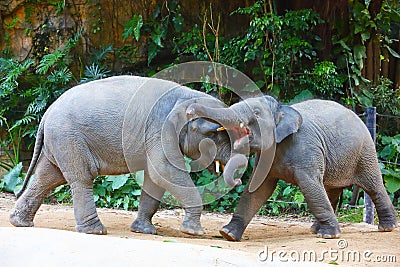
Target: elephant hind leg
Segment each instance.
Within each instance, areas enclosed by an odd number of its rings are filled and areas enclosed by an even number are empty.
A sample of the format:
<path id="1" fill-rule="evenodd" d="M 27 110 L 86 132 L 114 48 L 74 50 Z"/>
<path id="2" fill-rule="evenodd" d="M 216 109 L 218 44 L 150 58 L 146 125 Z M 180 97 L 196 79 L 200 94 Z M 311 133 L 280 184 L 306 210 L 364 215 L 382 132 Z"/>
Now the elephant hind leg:
<path id="1" fill-rule="evenodd" d="M 53 164 L 42 154 L 39 159 L 36 168 L 35 174 L 32 178 L 27 188 L 17 201 L 13 210 L 10 215 L 10 221 L 14 226 L 29 227 L 34 225 L 33 220 L 36 213 L 43 201 L 55 187 L 67 183 L 63 175 L 57 166 Z"/>
<path id="2" fill-rule="evenodd" d="M 66 174 L 67 181 L 74 180 L 70 184 L 72 193 L 74 210 L 74 214 L 76 222 L 76 231 L 82 233 L 103 235 L 107 234 L 106 228 L 101 222 L 98 216 L 93 196 L 93 183 L 92 179 L 76 179 L 82 177 L 74 177 L 75 175 L 68 174 L 68 178 Z"/>
<path id="3" fill-rule="evenodd" d="M 319 228 L 318 230 L 314 229 L 317 233 L 317 237 L 327 238 L 327 239 L 340 237 L 341 233 L 338 222 L 332 207 L 331 201 L 325 189 L 322 181 L 323 173 L 322 168 L 319 170 L 304 169 L 298 168 L 296 171 L 295 178 L 304 196 L 310 210 L 318 222 L 318 226 L 314 224 L 314 228 Z M 336 193 L 331 195 L 332 200 L 336 200 Z"/>
<path id="4" fill-rule="evenodd" d="M 378 227 L 379 231 L 391 231 L 397 227 L 397 222 L 396 213 L 394 209 L 393 205 L 388 195 L 384 186 L 383 180 L 378 166 L 377 164 L 376 170 L 372 171 L 362 172 L 357 180 L 358 180 L 358 184 L 371 198 L 375 206 L 378 215 L 379 221 Z"/>

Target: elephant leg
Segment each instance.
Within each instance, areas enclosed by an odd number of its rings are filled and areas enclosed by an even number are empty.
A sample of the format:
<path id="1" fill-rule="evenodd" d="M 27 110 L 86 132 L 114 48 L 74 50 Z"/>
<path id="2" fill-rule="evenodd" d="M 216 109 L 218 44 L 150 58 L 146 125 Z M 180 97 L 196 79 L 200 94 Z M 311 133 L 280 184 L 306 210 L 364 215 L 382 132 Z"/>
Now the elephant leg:
<path id="1" fill-rule="evenodd" d="M 167 159 L 163 158 L 160 159 L 160 153 L 158 149 L 155 153 L 150 153 L 147 155 L 153 155 L 152 160 L 148 162 L 149 176 L 156 185 L 165 189 L 171 193 L 180 203 L 185 210 L 185 217 L 180 229 L 184 233 L 192 235 L 201 235 L 205 233 L 200 223 L 200 219 L 202 208 L 202 200 L 198 190 L 191 179 L 190 175 L 185 170 L 181 170 L 169 164 Z"/>
<path id="2" fill-rule="evenodd" d="M 342 188 L 332 188 L 326 190 L 327 194 L 333 210 L 336 211 L 338 203 L 339 197 L 343 190 Z M 320 229 L 320 225 L 318 221 L 316 219 L 311 227 L 311 233 L 316 234 L 317 234 Z"/>
<path id="3" fill-rule="evenodd" d="M 154 214 L 155 214 L 159 207 L 160 202 L 166 190 L 162 188 L 153 183 L 151 179 L 148 176 L 146 171 L 144 180 L 143 189 L 141 193 L 138 214 L 136 220 L 132 224 L 130 228 L 131 231 L 136 232 L 147 234 L 156 234 L 156 229 L 152 222 L 152 218 Z"/>
<path id="4" fill-rule="evenodd" d="M 308 169 L 297 169 L 295 176 L 298 185 L 303 194 L 308 205 L 310 210 L 315 217 L 319 224 L 319 228 L 317 232 L 317 237 L 328 238 L 339 238 L 341 233 L 338 222 L 326 191 L 322 182 L 323 178 L 322 172 L 318 171 L 312 172 L 309 167 Z"/>
<path id="5" fill-rule="evenodd" d="M 226 239 L 230 241 L 240 241 L 245 230 L 250 221 L 259 210 L 262 206 L 272 194 L 276 187 L 278 179 L 267 178 L 257 190 L 252 193 L 248 191 L 249 187 L 249 183 L 246 187 L 242 194 L 237 208 L 233 215 L 232 220 L 219 231 L 222 236 Z"/>
<path id="6" fill-rule="evenodd" d="M 372 172 L 362 174 L 364 179 L 362 179 L 360 175 L 359 181 L 359 185 L 371 198 L 375 206 L 378 215 L 379 221 L 378 227 L 379 231 L 391 231 L 397 227 L 397 222 L 396 213 L 394 209 L 393 205 L 388 195 L 384 186 L 382 177 L 377 167 L 375 174 L 370 173 Z M 366 180 L 365 177 L 369 177 Z"/>
<path id="7" fill-rule="evenodd" d="M 30 183 L 24 192 L 17 201 L 13 210 L 10 215 L 10 223 L 15 226 L 28 227 L 34 226 L 33 220 L 36 213 L 43 201 L 51 192 L 55 187 L 67 183 L 60 170 L 53 164 L 42 154 L 39 159 L 36 168 L 35 175 L 31 179 Z"/>
<path id="8" fill-rule="evenodd" d="M 78 177 L 75 175 L 65 176 L 70 185 L 72 193 L 73 200 L 74 214 L 76 222 L 76 231 L 81 233 L 94 234 L 107 234 L 107 231 L 105 227 L 101 222 L 98 216 L 93 196 L 93 181 L 89 175 L 85 175 L 85 179 L 82 179 L 81 173 Z"/>

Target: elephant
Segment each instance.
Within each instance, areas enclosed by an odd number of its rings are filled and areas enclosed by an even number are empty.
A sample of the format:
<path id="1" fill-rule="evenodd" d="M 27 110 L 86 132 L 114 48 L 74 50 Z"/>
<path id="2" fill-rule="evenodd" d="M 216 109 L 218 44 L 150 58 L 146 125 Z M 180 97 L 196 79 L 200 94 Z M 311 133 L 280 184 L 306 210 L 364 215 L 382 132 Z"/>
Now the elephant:
<path id="1" fill-rule="evenodd" d="M 240 150 L 240 145 L 244 139 L 249 141 L 250 151 L 256 152 L 256 166 L 252 176 L 241 196 L 238 206 L 229 223 L 221 228 L 220 233 L 226 239 L 232 241 L 239 241 L 249 223 L 255 214 L 273 193 L 279 179 L 298 186 L 303 194 L 310 210 L 316 219 L 311 228 L 311 232 L 322 238 L 339 238 L 341 233 L 335 213 L 338 199 L 343 189 L 352 185 L 358 185 L 370 196 L 375 205 L 378 214 L 380 231 L 392 231 L 397 225 L 396 212 L 385 189 L 378 161 L 374 143 L 366 126 L 354 112 L 335 102 L 326 100 L 310 100 L 291 105 L 283 105 L 271 96 L 257 96 L 235 104 L 228 108 L 206 109 L 199 104 L 195 112 L 207 116 L 216 113 L 226 117 L 234 111 L 238 114 L 239 122 L 246 129 L 247 135 L 243 134 L 236 138 L 234 145 L 234 150 Z M 231 161 L 232 169 L 235 163 Z"/>
<path id="2" fill-rule="evenodd" d="M 106 234 L 107 230 L 98 217 L 93 196 L 93 180 L 100 175 L 119 175 L 144 170 L 145 174 L 137 217 L 130 227 L 131 231 L 152 234 L 156 234 L 156 229 L 152 223 L 152 218 L 166 189 L 176 198 L 185 210 L 185 217 L 180 230 L 185 233 L 193 235 L 202 235 L 204 231 L 200 223 L 202 199 L 185 166 L 183 154 L 193 159 L 198 166 L 208 166 L 215 158 L 225 164 L 230 156 L 230 139 L 226 131 L 217 131 L 221 126 L 216 118 L 191 117 L 191 106 L 195 103 L 215 108 L 225 107 L 222 102 L 209 95 L 169 81 L 152 78 L 121 75 L 107 78 L 78 85 L 66 91 L 47 109 L 39 125 L 32 159 L 22 189 L 17 195 L 18 199 L 10 215 L 11 225 L 27 227 L 33 226 L 33 219 L 43 200 L 55 187 L 68 183 L 71 187 L 77 232 L 96 234 Z M 247 160 L 242 158 L 238 165 L 243 166 Z M 234 179 L 227 177 L 228 181 Z"/>

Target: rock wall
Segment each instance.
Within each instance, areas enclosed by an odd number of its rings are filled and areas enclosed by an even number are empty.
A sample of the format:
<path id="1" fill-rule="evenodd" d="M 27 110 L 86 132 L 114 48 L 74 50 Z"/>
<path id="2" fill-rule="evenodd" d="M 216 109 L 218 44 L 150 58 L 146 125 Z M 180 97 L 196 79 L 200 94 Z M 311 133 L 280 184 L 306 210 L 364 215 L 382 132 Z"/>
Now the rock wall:
<path id="1" fill-rule="evenodd" d="M 124 25 L 131 19 L 134 14 L 142 14 L 144 22 L 153 16 L 156 6 L 160 7 L 165 10 L 165 0 L 137 0 L 133 1 L 121 0 L 64 0 L 56 1 L 2 0 L 0 4 L 0 50 L 5 54 L 11 54 L 22 60 L 28 57 L 40 57 L 57 47 L 62 47 L 68 39 L 74 35 L 81 28 L 82 34 L 77 51 L 83 59 L 94 49 L 112 44 L 114 48 L 120 48 L 124 46 L 122 35 Z M 212 7 L 213 13 L 221 15 L 221 32 L 237 32 L 239 20 L 230 17 L 229 13 L 241 6 L 249 5 L 248 1 L 203 1 L 185 0 L 180 2 L 182 15 L 189 24 L 200 21 L 205 10 Z M 139 46 L 136 61 L 143 61 L 147 60 L 145 38 Z"/>

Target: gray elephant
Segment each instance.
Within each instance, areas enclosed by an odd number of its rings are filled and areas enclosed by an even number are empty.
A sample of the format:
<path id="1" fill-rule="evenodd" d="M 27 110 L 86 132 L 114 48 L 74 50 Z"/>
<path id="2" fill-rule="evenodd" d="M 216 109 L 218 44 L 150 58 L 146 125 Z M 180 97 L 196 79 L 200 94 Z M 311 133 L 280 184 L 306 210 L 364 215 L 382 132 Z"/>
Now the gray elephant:
<path id="1" fill-rule="evenodd" d="M 83 233 L 102 234 L 107 233 L 97 214 L 93 196 L 93 179 L 100 175 L 116 175 L 145 170 L 145 178 L 137 217 L 131 226 L 132 231 L 155 234 L 156 230 L 151 220 L 166 189 L 184 206 L 186 215 L 181 227 L 182 232 L 194 235 L 203 234 L 200 219 L 202 199 L 186 169 L 183 154 L 194 159 L 197 166 L 207 166 L 214 159 L 219 159 L 224 163 L 230 155 L 230 140 L 226 132 L 216 130 L 222 126 L 209 118 L 190 118 L 190 106 L 195 103 L 222 108 L 224 104 L 211 96 L 168 81 L 151 78 L 128 76 L 117 76 L 80 85 L 67 91 L 49 107 L 40 123 L 35 144 L 33 157 L 22 189 L 18 195 L 18 199 L 10 216 L 10 222 L 16 226 L 33 226 L 33 219 L 44 198 L 57 186 L 68 183 L 72 191 L 76 230 Z M 238 165 L 243 166 L 243 160 Z M 34 171 L 36 176 L 31 177 Z"/>
<path id="2" fill-rule="evenodd" d="M 279 179 L 299 186 L 312 213 L 317 218 L 311 229 L 318 237 L 329 238 L 336 238 L 340 236 L 340 230 L 335 214 L 338 198 L 343 189 L 352 185 L 358 185 L 369 194 L 375 204 L 379 219 L 379 231 L 392 231 L 397 225 L 396 214 L 384 186 L 378 162 L 374 144 L 367 128 L 358 116 L 348 109 L 332 101 L 316 100 L 311 100 L 288 106 L 282 105 L 270 96 L 252 98 L 223 109 L 204 109 L 200 104 L 195 112 L 207 116 L 216 113 L 226 117 L 234 111 L 239 115 L 241 125 L 245 125 L 246 131 L 236 137 L 234 149 L 239 151 L 242 142 L 250 141 L 251 150 L 257 152 L 256 160 L 257 166 L 251 180 L 242 194 L 237 208 L 229 224 L 223 227 L 219 232 L 229 241 L 239 241 L 245 229 L 255 214 L 272 194 Z M 232 169 L 236 163 L 231 161 Z"/>

